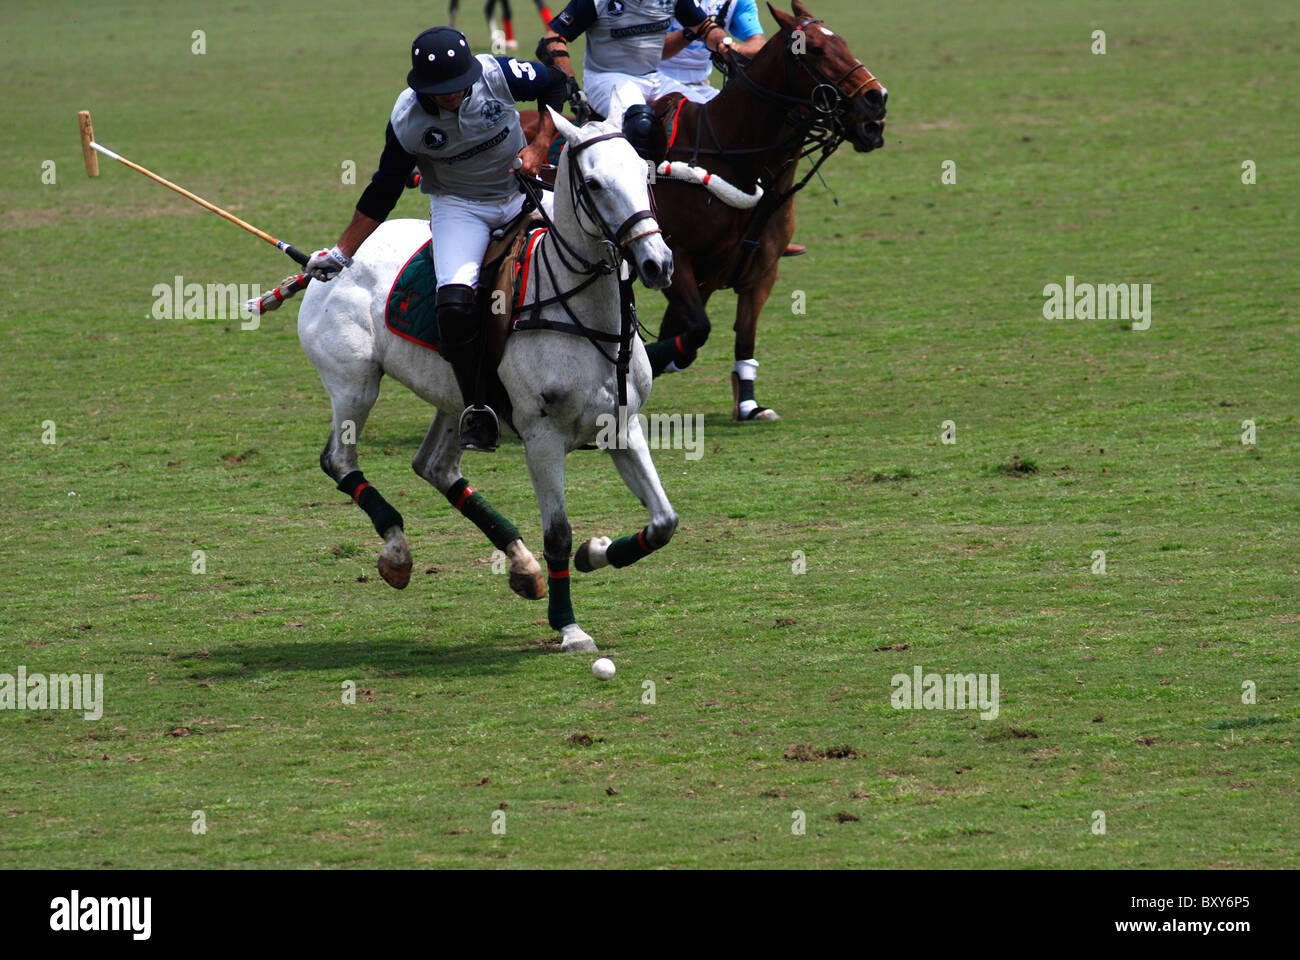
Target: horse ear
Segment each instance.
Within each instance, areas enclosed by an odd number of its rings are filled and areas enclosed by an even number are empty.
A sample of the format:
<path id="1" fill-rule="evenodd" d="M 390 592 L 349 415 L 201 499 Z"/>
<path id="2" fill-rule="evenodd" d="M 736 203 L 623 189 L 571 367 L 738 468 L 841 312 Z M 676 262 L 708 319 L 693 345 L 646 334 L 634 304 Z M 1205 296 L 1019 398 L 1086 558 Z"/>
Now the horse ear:
<path id="1" fill-rule="evenodd" d="M 774 7 L 768 1 L 767 6 L 772 15 L 782 29 L 788 30 L 793 27 L 795 20 L 788 14 Z"/>
<path id="2" fill-rule="evenodd" d="M 581 138 L 580 129 L 561 114 L 548 105 L 547 108 L 552 118 L 558 132 L 568 143 L 577 143 Z"/>
<path id="3" fill-rule="evenodd" d="M 801 19 L 814 17 L 811 13 L 800 0 L 792 0 L 792 10 L 795 16 Z"/>

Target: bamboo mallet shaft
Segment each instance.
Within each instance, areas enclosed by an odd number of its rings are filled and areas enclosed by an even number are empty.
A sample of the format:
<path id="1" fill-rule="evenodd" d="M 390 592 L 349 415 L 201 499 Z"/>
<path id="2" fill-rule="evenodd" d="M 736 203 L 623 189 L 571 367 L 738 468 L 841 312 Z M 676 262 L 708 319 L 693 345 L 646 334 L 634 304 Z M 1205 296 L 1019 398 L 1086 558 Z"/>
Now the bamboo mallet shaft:
<path id="1" fill-rule="evenodd" d="M 110 149 L 94 141 L 90 115 L 88 111 L 79 111 L 80 128 L 84 159 L 88 176 L 95 177 L 99 176 L 98 154 L 103 154 L 142 174 L 282 250 L 301 265 L 305 265 L 309 258 L 289 244 L 274 237 L 188 190 L 119 155 Z"/>

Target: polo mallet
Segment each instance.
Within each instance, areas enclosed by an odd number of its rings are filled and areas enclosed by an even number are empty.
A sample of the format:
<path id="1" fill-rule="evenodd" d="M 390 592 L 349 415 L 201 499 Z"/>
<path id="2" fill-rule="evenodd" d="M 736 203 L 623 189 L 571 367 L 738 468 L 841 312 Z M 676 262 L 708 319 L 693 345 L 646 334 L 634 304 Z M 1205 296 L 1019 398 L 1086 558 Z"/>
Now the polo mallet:
<path id="1" fill-rule="evenodd" d="M 310 258 L 287 242 L 276 238 L 223 209 L 176 184 L 129 160 L 95 141 L 90 111 L 79 111 L 80 135 L 86 172 L 91 177 L 99 177 L 99 153 L 115 160 L 216 214 L 281 250 L 301 266 L 305 266 Z M 264 312 L 279 306 L 287 296 L 291 296 L 306 286 L 310 279 L 300 274 L 286 279 L 280 286 L 253 303 L 261 305 L 257 312 Z"/>
<path id="2" fill-rule="evenodd" d="M 258 299 L 249 301 L 247 305 L 251 313 L 261 314 L 277 309 L 283 302 L 302 290 L 311 282 L 311 278 L 301 274 L 286 277 L 281 284 Z M 407 189 L 418 187 L 421 181 L 421 175 L 416 168 L 408 177 L 405 185 Z"/>

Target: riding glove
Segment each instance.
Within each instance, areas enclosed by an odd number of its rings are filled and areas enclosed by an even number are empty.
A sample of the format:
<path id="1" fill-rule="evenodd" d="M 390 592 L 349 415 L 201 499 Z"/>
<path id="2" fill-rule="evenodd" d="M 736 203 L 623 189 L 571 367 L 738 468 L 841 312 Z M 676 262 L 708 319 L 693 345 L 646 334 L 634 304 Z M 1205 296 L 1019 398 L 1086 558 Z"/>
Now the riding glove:
<path id="1" fill-rule="evenodd" d="M 330 280 L 342 270 L 353 263 L 351 258 L 344 256 L 337 246 L 327 250 L 323 248 L 313 253 L 304 268 L 304 274 L 312 279 L 324 282 Z"/>

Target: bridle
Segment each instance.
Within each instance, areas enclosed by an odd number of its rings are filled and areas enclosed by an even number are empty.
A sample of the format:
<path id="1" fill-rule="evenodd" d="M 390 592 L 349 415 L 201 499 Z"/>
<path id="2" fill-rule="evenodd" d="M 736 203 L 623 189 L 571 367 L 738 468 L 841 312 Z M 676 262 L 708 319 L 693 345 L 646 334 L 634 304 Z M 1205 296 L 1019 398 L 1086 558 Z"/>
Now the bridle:
<path id="1" fill-rule="evenodd" d="M 631 236 L 625 236 L 632 228 L 646 220 L 655 220 L 653 212 L 646 208 L 633 213 L 615 230 L 610 230 L 599 213 L 591 194 L 589 183 L 578 171 L 577 157 L 589 147 L 597 143 L 616 139 L 627 140 L 626 135 L 619 130 L 590 138 L 569 149 L 571 153 L 568 178 L 571 197 L 576 211 L 584 214 L 597 225 L 606 242 L 614 244 L 618 249 L 623 250 L 636 241 L 661 231 L 658 225 Z"/>
<path id="2" fill-rule="evenodd" d="M 832 79 L 796 47 L 796 37 L 811 26 L 824 22 L 819 18 L 805 17 L 792 28 L 783 59 L 782 89 L 769 89 L 750 76 L 746 68 L 749 60 L 732 51 L 730 59 L 715 57 L 714 62 L 730 81 L 739 80 L 754 97 L 786 111 L 784 125 L 790 132 L 767 144 L 749 148 L 723 147 L 705 107 L 698 108 L 690 164 L 698 165 L 701 154 L 728 157 L 774 154 L 780 158 L 790 153 L 778 170 L 764 169 L 763 176 L 769 184 L 780 182 L 784 173 L 800 161 L 812 158 L 807 172 L 784 191 L 769 190 L 754 209 L 741 240 L 741 256 L 728 285 L 733 285 L 744 272 L 770 217 L 809 183 L 828 159 L 850 135 L 854 120 L 849 111 L 860 110 L 865 118 L 879 123 L 857 99 L 877 80 L 857 58 L 838 78 Z M 800 97 L 782 91 L 791 88 L 791 72 L 796 64 L 810 76 L 815 84 L 808 94 Z M 844 86 L 860 71 L 864 76 L 849 95 L 844 92 Z M 705 127 L 715 147 L 703 147 Z"/>
<path id="3" fill-rule="evenodd" d="M 593 263 L 582 257 L 562 235 L 543 207 L 536 180 L 515 173 L 521 187 L 547 226 L 546 238 L 556 240 L 555 254 L 568 271 L 585 277 L 577 286 L 546 298 L 531 301 L 514 324 L 514 329 L 544 329 L 583 336 L 616 368 L 618 404 L 621 409 L 627 404 L 626 384 L 631 354 L 631 339 L 640 325 L 636 315 L 634 284 L 638 272 L 628 253 L 628 247 L 638 240 L 662 232 L 650 209 L 633 211 L 615 230 L 610 228 L 600 213 L 588 182 L 579 169 L 578 156 L 595 143 L 627 138 L 620 130 L 598 135 L 566 148 L 569 153 L 566 185 L 579 227 L 592 236 L 600 236 L 608 255 Z M 621 322 L 619 335 L 591 329 L 575 314 L 568 301 L 602 278 L 617 273 L 620 287 Z M 552 288 L 558 291 L 559 287 L 550 255 L 551 248 L 543 243 L 538 255 Z M 556 303 L 563 308 L 570 322 L 550 320 L 541 317 L 541 309 Z M 617 355 L 611 356 L 601 343 L 618 343 Z M 596 232 L 587 231 L 582 222 L 583 215 L 597 228 Z M 633 234 L 634 229 L 648 219 L 654 225 Z M 628 278 L 623 278 L 620 269 L 626 262 Z"/>
<path id="4" fill-rule="evenodd" d="M 662 232 L 657 222 L 649 229 L 630 235 L 633 228 L 647 220 L 655 221 L 654 213 L 648 209 L 636 210 L 615 229 L 611 229 L 600 214 L 588 181 L 581 174 L 577 158 L 583 151 L 597 143 L 619 139 L 628 140 L 620 130 L 591 137 L 575 146 L 565 146 L 570 155 L 566 187 L 581 228 L 591 236 L 600 235 L 609 255 L 596 263 L 589 262 L 579 254 L 559 232 L 542 206 L 537 181 L 516 174 L 523 191 L 531 200 L 557 242 L 559 259 L 572 272 L 590 277 L 612 273 L 627 256 L 626 250 L 633 243 L 645 237 Z M 594 231 L 587 231 L 582 222 L 583 216 L 596 227 Z M 577 292 L 594 280 L 590 279 L 572 292 Z"/>
<path id="5" fill-rule="evenodd" d="M 847 112 L 857 106 L 857 98 L 878 80 L 858 58 L 838 78 L 832 79 L 804 53 L 795 50 L 795 37 L 806 32 L 806 28 L 825 22 L 818 18 L 806 17 L 793 27 L 790 40 L 786 47 L 785 71 L 787 87 L 791 62 L 796 64 L 812 78 L 814 85 L 808 96 L 796 96 L 762 86 L 749 75 L 745 64 L 733 56 L 733 63 L 722 65 L 728 79 L 737 78 L 759 99 L 793 108 L 797 116 L 787 122 L 792 128 L 792 133 L 776 143 L 765 147 L 736 150 L 705 151 L 725 154 L 756 153 L 800 144 L 802 157 L 818 151 L 828 156 L 849 136 Z M 859 71 L 866 76 L 849 93 L 845 93 L 844 86 Z"/>
<path id="6" fill-rule="evenodd" d="M 814 107 L 818 88 L 829 87 L 837 99 L 837 106 L 840 98 L 845 102 L 851 103 L 871 85 L 876 79 L 860 60 L 854 59 L 853 63 L 839 78 L 832 80 L 804 54 L 799 54 L 793 50 L 793 33 L 789 52 L 796 62 L 808 72 L 814 79 L 819 81 L 819 85 L 813 92 Z M 850 93 L 844 93 L 844 83 L 860 69 L 867 77 Z M 806 34 L 806 27 L 824 23 L 820 18 L 805 18 L 792 29 Z"/>

